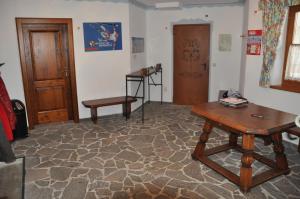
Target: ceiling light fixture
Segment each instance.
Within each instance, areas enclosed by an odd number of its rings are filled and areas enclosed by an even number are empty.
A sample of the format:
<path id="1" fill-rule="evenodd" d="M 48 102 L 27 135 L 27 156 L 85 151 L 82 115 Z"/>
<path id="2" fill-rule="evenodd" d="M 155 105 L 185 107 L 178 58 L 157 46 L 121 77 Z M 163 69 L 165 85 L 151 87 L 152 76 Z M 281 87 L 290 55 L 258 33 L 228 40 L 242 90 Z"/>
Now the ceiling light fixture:
<path id="1" fill-rule="evenodd" d="M 160 3 L 156 3 L 155 6 L 156 8 L 161 9 L 177 8 L 180 8 L 181 7 L 181 3 L 179 2 L 164 2 Z"/>

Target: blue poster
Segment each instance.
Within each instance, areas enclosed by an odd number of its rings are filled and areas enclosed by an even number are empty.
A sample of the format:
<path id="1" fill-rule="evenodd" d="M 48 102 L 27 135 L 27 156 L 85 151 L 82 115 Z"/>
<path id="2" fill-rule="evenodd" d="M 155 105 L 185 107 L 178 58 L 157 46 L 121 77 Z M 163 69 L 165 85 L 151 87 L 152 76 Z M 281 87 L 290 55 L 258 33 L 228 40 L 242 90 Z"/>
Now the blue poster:
<path id="1" fill-rule="evenodd" d="M 85 51 L 103 51 L 118 50 L 122 50 L 122 39 L 121 24 L 122 23 L 119 22 L 115 23 L 84 23 L 83 22 Z"/>

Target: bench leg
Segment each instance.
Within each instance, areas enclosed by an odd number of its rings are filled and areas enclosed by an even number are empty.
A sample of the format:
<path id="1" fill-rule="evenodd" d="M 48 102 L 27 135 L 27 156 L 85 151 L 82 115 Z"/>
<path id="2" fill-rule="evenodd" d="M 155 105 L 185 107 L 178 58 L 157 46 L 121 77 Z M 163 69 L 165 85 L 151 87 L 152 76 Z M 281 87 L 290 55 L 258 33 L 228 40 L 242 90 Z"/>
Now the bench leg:
<path id="1" fill-rule="evenodd" d="M 131 109 L 131 103 L 127 103 L 127 109 L 126 111 L 126 107 L 125 103 L 122 104 L 123 110 L 123 116 L 126 116 L 124 117 L 129 118 L 130 117 Z"/>
<path id="2" fill-rule="evenodd" d="M 97 108 L 92 108 L 90 109 L 91 113 L 91 119 L 95 125 L 97 122 Z"/>

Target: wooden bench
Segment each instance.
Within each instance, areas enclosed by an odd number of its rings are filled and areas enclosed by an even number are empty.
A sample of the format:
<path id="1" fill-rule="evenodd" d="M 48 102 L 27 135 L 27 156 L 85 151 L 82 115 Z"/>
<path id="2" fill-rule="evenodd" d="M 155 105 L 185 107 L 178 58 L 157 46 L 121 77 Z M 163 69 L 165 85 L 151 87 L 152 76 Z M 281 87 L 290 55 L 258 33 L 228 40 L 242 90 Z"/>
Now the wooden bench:
<path id="1" fill-rule="evenodd" d="M 127 99 L 127 106 L 126 106 L 125 107 L 126 101 L 125 96 L 120 96 L 122 97 L 117 97 L 98 99 L 92 100 L 82 101 L 82 103 L 85 107 L 90 108 L 91 114 L 91 120 L 95 123 L 97 123 L 97 108 L 100 107 L 113 105 L 122 104 L 123 108 L 123 116 L 128 117 L 130 116 L 131 110 L 131 103 L 137 101 L 137 99 L 131 96 L 128 96 Z M 125 111 L 126 108 L 127 107 L 127 111 L 126 109 Z"/>
<path id="2" fill-rule="evenodd" d="M 294 135 L 299 137 L 298 150 L 299 154 L 300 152 L 300 128 L 296 127 L 292 128 L 288 130 L 287 129 L 287 133 Z"/>

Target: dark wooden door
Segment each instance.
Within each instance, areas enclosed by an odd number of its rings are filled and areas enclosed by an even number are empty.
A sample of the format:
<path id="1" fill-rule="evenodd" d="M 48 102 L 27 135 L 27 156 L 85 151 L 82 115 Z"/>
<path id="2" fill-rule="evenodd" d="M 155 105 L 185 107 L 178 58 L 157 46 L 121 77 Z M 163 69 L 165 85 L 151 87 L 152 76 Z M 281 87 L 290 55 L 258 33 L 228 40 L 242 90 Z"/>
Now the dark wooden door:
<path id="1" fill-rule="evenodd" d="M 76 87 L 72 81 L 75 75 L 73 56 L 73 44 L 70 40 L 70 31 L 71 26 L 67 23 L 62 23 L 67 21 L 63 18 L 59 24 L 59 18 L 53 21 L 50 19 L 30 19 L 17 19 L 18 32 L 23 76 L 24 87 L 26 96 L 26 101 L 29 118 L 31 125 L 45 123 L 72 120 L 78 120 L 77 106 Z"/>
<path id="2" fill-rule="evenodd" d="M 208 101 L 209 73 L 210 31 L 210 25 L 207 24 L 203 25 L 175 25 L 173 29 L 174 39 L 174 71 L 173 98 L 173 102 L 176 104 L 192 105 L 202 103 Z"/>

